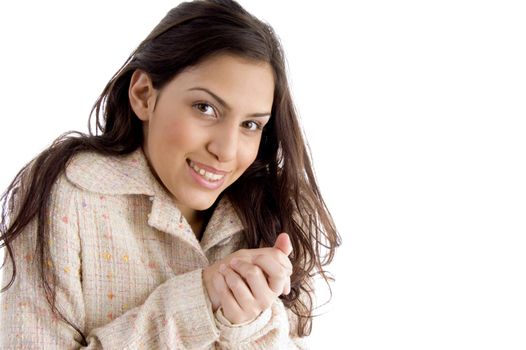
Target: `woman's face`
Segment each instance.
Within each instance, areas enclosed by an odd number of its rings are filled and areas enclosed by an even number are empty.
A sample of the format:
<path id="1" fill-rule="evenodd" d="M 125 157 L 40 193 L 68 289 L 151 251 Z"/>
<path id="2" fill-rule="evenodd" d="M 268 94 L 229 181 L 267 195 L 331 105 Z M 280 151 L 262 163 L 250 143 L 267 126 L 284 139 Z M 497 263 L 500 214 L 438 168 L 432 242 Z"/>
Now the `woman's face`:
<path id="1" fill-rule="evenodd" d="M 221 54 L 210 58 L 197 65 L 184 70 L 160 90 L 152 89 L 148 77 L 137 70 L 132 78 L 130 89 L 130 99 L 134 110 L 143 122 L 144 136 L 143 149 L 156 176 L 171 194 L 185 216 L 210 207 L 216 200 L 220 193 L 237 180 L 256 158 L 262 134 L 262 129 L 269 120 L 273 102 L 274 86 L 273 72 L 269 63 L 249 61 L 233 55 Z"/>

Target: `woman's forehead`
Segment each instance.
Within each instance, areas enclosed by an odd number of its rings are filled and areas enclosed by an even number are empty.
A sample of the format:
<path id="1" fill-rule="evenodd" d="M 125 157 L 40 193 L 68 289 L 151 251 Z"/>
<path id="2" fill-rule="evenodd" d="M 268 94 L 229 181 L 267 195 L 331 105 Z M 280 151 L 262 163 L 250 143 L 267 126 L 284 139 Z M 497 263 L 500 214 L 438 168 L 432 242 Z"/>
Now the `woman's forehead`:
<path id="1" fill-rule="evenodd" d="M 175 76 L 171 83 L 172 87 L 180 93 L 185 92 L 193 91 L 217 96 L 216 100 L 223 101 L 226 108 L 236 105 L 250 105 L 254 108 L 261 109 L 260 113 L 271 108 L 274 95 L 274 76 L 273 71 L 269 63 L 263 62 L 254 62 L 237 56 L 227 55 L 221 55 L 204 61 L 182 72 Z"/>

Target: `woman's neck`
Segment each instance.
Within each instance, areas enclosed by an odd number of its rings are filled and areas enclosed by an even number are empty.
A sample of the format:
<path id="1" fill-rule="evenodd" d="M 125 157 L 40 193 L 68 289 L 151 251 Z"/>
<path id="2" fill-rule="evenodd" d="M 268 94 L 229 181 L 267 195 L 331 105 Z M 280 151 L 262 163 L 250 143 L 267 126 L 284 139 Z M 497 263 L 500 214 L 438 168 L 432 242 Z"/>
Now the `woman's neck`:
<path id="1" fill-rule="evenodd" d="M 191 227 L 198 240 L 200 241 L 205 228 L 210 218 L 211 214 L 209 210 L 199 211 L 188 208 L 180 208 L 181 213 L 185 218 L 188 223 Z"/>

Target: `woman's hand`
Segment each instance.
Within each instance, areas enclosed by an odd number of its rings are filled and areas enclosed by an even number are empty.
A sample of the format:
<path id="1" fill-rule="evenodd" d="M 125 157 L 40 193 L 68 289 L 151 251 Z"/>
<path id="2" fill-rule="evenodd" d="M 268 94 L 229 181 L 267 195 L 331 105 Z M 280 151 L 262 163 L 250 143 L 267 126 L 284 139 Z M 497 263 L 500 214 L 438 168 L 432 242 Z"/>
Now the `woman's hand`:
<path id="1" fill-rule="evenodd" d="M 238 324 L 253 319 L 270 306 L 279 295 L 290 293 L 290 276 L 292 272 L 292 266 L 288 257 L 293 249 L 287 234 L 283 233 L 278 236 L 273 248 L 242 249 L 212 264 L 203 271 L 204 282 L 214 310 L 222 306 L 224 315 L 231 323 Z"/>

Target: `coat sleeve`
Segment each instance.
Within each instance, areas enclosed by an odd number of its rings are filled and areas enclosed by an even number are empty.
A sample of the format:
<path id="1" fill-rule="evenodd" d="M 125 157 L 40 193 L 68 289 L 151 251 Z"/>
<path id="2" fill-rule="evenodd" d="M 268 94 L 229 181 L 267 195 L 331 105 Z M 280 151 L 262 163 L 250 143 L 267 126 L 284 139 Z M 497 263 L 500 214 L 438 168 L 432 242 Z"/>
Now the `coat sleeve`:
<path id="1" fill-rule="evenodd" d="M 0 296 L 0 349 L 186 349 L 211 349 L 219 338 L 219 332 L 205 294 L 202 279 L 202 269 L 175 276 L 158 286 L 146 299 L 142 305 L 131 309 L 101 327 L 89 330 L 84 329 L 87 315 L 84 304 L 81 275 L 80 242 L 75 188 L 59 180 L 52 191 L 50 203 L 50 259 L 45 262 L 56 272 L 56 304 L 62 314 L 85 334 L 86 343 L 73 327 L 52 313 L 43 291 L 39 284 L 38 263 L 35 258 L 36 222 L 32 221 L 12 243 L 17 272 L 14 284 Z M 3 273 L 2 287 L 11 279 L 12 265 L 8 258 Z"/>
<path id="2" fill-rule="evenodd" d="M 276 349 L 299 349 L 304 350 L 309 349 L 308 337 L 299 337 L 295 332 L 294 321 L 296 317 L 293 313 L 285 308 L 281 300 L 277 299 L 270 308 L 261 313 L 255 320 L 241 325 L 232 325 L 224 316 L 220 307 L 215 314 L 215 321 L 220 331 L 219 348 L 224 349 L 248 350 L 257 349 L 263 350 Z"/>

